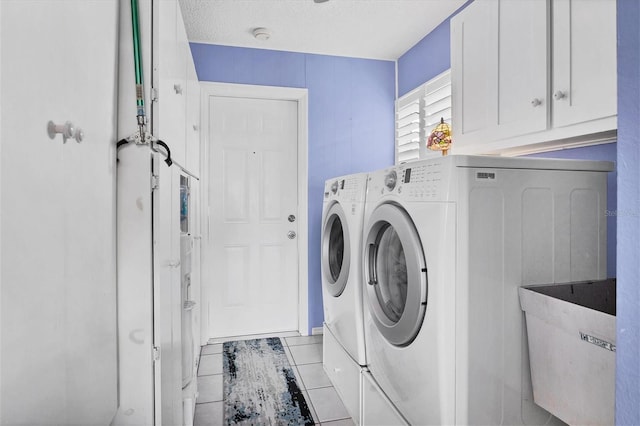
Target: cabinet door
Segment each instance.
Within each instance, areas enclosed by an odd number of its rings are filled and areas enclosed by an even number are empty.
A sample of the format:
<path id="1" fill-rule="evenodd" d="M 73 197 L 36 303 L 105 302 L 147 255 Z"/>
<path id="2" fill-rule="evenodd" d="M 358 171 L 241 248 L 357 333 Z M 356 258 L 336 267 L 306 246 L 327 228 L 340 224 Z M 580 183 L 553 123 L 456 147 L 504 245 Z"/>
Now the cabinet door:
<path id="1" fill-rule="evenodd" d="M 549 61 L 548 56 L 548 2 L 543 0 L 525 0 L 515 1 L 508 0 L 499 2 L 498 34 L 497 47 L 498 51 L 496 72 L 498 77 L 497 108 L 494 124 L 497 128 L 497 138 L 503 139 L 546 129 L 548 124 L 548 113 L 549 107 L 547 98 Z"/>
<path id="2" fill-rule="evenodd" d="M 497 108 L 497 74 L 496 70 L 498 29 L 497 23 L 498 15 L 498 0 L 477 0 L 451 20 L 451 59 L 452 81 L 452 120 L 455 146 L 480 143 L 488 137 L 495 119 Z"/>
<path id="3" fill-rule="evenodd" d="M 191 186 L 190 211 L 191 231 L 193 238 L 192 264 L 191 281 L 191 298 L 196 304 L 193 310 L 193 332 L 196 349 L 198 351 L 201 344 L 201 264 L 200 254 L 201 252 L 201 229 L 200 196 L 200 181 L 196 179 L 191 179 Z"/>
<path id="4" fill-rule="evenodd" d="M 187 75 L 186 118 L 185 139 L 186 137 L 186 169 L 191 173 L 198 177 L 200 176 L 200 88 L 194 64 L 189 52 L 186 63 L 187 61 Z"/>
<path id="5" fill-rule="evenodd" d="M 160 360 L 155 363 L 156 371 L 156 417 L 161 419 L 157 424 L 168 425 L 182 425 L 183 408 L 182 403 L 182 333 L 181 316 L 182 312 L 181 291 L 180 246 L 180 191 L 179 187 L 180 169 L 174 165 L 169 167 L 155 155 L 153 164 L 153 173 L 159 177 L 159 186 L 153 193 L 153 231 L 154 253 L 154 344 L 160 348 Z"/>
<path id="6" fill-rule="evenodd" d="M 587 1 L 567 0 L 553 0 L 553 21 L 553 127 L 559 127 L 617 115 L 616 63 L 616 2 L 612 0 L 591 0 Z"/>
<path id="7" fill-rule="evenodd" d="M 185 166 L 185 138 L 186 84 L 186 51 L 182 43 L 186 41 L 186 34 L 182 40 L 184 29 L 179 6 L 176 0 L 164 0 L 159 1 L 157 37 L 158 41 L 157 54 L 157 83 L 153 83 L 159 88 L 158 103 L 158 114 L 154 115 L 154 135 L 163 141 L 170 147 L 173 160 L 181 166 Z"/>
<path id="8" fill-rule="evenodd" d="M 2 286 L 0 400 L 2 424 L 109 424 L 118 406 L 115 251 L 115 164 L 117 69 L 118 6 L 117 0 L 3 1 L 0 39 L 2 58 L 1 100 L 2 122 L 1 144 L 2 184 L 1 244 Z M 85 131 L 82 143 L 57 135 L 52 141 L 47 135 L 48 120 L 61 124 L 68 120 Z"/>

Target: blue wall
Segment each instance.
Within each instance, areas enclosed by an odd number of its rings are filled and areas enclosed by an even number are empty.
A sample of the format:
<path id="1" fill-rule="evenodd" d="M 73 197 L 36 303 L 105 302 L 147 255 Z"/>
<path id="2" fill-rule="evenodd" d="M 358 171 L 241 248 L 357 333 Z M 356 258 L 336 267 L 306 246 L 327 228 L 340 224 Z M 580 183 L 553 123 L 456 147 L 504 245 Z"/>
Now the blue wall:
<path id="1" fill-rule="evenodd" d="M 434 77 L 450 68 L 450 19 L 472 2 L 472 0 L 468 1 L 455 12 L 409 50 L 398 59 L 398 96 L 400 97 Z"/>
<path id="2" fill-rule="evenodd" d="M 322 326 L 323 316 L 320 259 L 320 242 L 322 205 L 325 180 L 336 176 L 373 170 L 389 166 L 394 163 L 394 126 L 395 62 L 330 56 L 192 43 L 191 48 L 199 80 L 203 81 L 303 88 L 307 88 L 309 95 L 308 184 L 309 210 L 309 328 Z"/>
<path id="3" fill-rule="evenodd" d="M 640 172 L 639 168 L 640 154 L 640 131 L 638 118 L 640 117 L 640 33 L 637 26 L 640 21 L 640 3 L 636 0 L 617 0 L 618 15 L 618 150 L 618 235 L 617 294 L 617 331 L 616 424 L 621 425 L 640 425 L 640 250 Z"/>

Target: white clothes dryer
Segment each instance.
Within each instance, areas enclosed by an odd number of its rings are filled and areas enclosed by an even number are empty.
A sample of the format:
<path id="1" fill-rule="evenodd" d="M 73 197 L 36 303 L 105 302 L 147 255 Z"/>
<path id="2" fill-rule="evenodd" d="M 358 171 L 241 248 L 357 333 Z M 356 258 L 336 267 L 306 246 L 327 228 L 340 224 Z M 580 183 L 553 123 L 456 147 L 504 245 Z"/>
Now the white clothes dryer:
<path id="1" fill-rule="evenodd" d="M 559 421 L 533 402 L 525 328 L 518 298 L 518 287 L 523 285 L 606 278 L 606 173 L 614 167 L 610 162 L 457 156 L 436 159 L 416 162 L 369 174 L 364 218 L 363 259 L 365 334 L 368 367 L 374 380 L 406 420 L 412 425 L 477 424 L 487 425 L 550 424 Z"/>
<path id="2" fill-rule="evenodd" d="M 325 331 L 324 335 L 323 364 L 328 376 L 345 404 L 346 408 L 357 423 L 359 422 L 360 380 L 360 367 L 366 364 L 363 322 L 361 266 L 361 249 L 364 206 L 367 178 L 365 173 L 329 179 L 325 184 L 322 225 L 322 257 L 321 261 Z"/>

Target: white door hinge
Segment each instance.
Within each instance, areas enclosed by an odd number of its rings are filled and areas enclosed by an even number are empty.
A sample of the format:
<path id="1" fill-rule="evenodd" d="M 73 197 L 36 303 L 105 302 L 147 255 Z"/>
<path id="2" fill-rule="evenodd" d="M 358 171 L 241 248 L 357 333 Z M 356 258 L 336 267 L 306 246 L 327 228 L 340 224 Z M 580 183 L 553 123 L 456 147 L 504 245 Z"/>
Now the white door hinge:
<path id="1" fill-rule="evenodd" d="M 160 360 L 160 348 L 156 346 L 154 346 L 153 349 L 153 360 L 156 361 Z"/>
<path id="2" fill-rule="evenodd" d="M 152 174 L 151 177 L 151 189 L 152 191 L 157 189 L 159 186 L 159 176 L 157 175 Z"/>
<path id="3" fill-rule="evenodd" d="M 152 86 L 150 95 L 151 97 L 151 101 L 154 102 L 158 102 L 159 98 L 159 92 L 157 88 L 153 88 Z"/>

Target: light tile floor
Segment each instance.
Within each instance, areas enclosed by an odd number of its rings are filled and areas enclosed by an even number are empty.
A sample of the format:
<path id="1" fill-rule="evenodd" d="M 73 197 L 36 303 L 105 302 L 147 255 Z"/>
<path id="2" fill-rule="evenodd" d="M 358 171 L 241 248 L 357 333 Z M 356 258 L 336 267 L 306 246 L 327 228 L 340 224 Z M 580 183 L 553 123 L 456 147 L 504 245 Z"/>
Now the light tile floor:
<path id="1" fill-rule="evenodd" d="M 354 424 L 347 411 L 324 371 L 322 364 L 322 335 L 298 336 L 281 337 L 285 351 L 300 387 L 311 410 L 315 423 L 324 426 L 353 426 Z M 222 341 L 202 346 L 198 372 L 198 395 L 194 419 L 194 426 L 217 426 L 223 424 L 223 402 Z M 230 338 L 224 340 L 238 340 L 243 338 L 264 337 L 266 336 L 246 336 L 238 338 Z"/>

